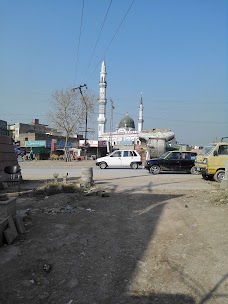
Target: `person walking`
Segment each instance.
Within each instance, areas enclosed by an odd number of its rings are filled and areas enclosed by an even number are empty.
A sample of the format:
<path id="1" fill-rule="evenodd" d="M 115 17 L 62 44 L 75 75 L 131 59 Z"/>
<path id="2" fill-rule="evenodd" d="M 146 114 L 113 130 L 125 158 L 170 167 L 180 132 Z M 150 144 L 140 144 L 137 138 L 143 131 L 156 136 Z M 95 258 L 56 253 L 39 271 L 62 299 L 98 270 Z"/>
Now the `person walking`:
<path id="1" fill-rule="evenodd" d="M 30 160 L 33 160 L 34 158 L 34 154 L 32 149 L 31 148 L 30 155 Z"/>

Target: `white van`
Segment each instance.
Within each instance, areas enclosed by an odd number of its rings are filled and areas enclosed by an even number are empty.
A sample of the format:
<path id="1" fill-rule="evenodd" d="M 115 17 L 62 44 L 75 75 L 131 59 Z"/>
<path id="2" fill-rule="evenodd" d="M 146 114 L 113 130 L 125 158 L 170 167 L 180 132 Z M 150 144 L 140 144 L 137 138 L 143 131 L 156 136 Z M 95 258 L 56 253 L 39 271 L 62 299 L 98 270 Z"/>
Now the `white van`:
<path id="1" fill-rule="evenodd" d="M 137 169 L 139 167 L 138 166 L 142 164 L 141 157 L 137 151 L 133 150 L 117 150 L 104 157 L 98 158 L 96 161 L 96 165 L 100 167 L 102 169 L 104 169 L 108 167 L 129 167 L 133 169 Z"/>

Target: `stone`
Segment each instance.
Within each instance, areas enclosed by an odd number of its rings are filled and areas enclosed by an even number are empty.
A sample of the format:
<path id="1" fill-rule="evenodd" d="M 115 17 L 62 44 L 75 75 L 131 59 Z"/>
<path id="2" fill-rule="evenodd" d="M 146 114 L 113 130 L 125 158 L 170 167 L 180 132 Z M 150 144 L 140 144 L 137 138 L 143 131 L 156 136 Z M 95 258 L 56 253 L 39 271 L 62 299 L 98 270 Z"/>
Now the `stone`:
<path id="1" fill-rule="evenodd" d="M 9 199 L 5 201 L 0 201 L 0 218 L 4 218 L 9 216 L 9 215 L 13 216 L 16 215 L 16 198 L 12 198 L 10 199 Z"/>
<path id="2" fill-rule="evenodd" d="M 20 234 L 24 234 L 26 231 L 22 217 L 21 217 L 17 215 L 13 217 L 15 218 L 14 219 L 18 233 Z"/>
<path id="3" fill-rule="evenodd" d="M 68 284 L 68 287 L 71 288 L 75 288 L 79 283 L 77 279 L 75 278 L 71 280 L 70 280 Z"/>
<path id="4" fill-rule="evenodd" d="M 14 234 L 12 231 L 12 229 L 8 227 L 4 232 L 5 237 L 8 245 L 12 244 L 15 239 Z"/>
<path id="5" fill-rule="evenodd" d="M 12 217 L 13 216 L 9 216 L 7 217 L 8 223 L 8 225 L 10 229 L 11 229 L 14 236 L 14 240 L 18 235 L 18 233 Z"/>
<path id="6" fill-rule="evenodd" d="M 47 292 L 43 292 L 40 296 L 39 298 L 42 300 L 44 300 L 48 298 L 50 294 Z"/>
<path id="7" fill-rule="evenodd" d="M 8 222 L 7 218 L 0 218 L 0 245 L 1 247 L 4 243 L 4 232 L 7 228 L 8 226 Z"/>

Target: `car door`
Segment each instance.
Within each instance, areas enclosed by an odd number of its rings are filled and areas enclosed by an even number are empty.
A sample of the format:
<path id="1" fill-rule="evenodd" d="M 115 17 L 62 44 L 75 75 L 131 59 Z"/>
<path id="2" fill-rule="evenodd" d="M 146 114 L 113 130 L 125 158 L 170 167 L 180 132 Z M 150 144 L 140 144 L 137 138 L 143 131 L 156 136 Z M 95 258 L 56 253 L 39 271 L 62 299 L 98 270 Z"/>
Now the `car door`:
<path id="1" fill-rule="evenodd" d="M 179 171 L 180 169 L 180 159 L 181 153 L 179 152 L 172 152 L 164 159 L 163 164 L 164 169 L 174 171 Z"/>
<path id="2" fill-rule="evenodd" d="M 122 166 L 127 167 L 129 167 L 131 163 L 133 158 L 131 152 L 132 151 L 124 150 L 122 155 Z"/>
<path id="3" fill-rule="evenodd" d="M 113 152 L 109 157 L 108 164 L 109 167 L 120 167 L 122 164 L 122 151 L 117 151 Z"/>
<path id="4" fill-rule="evenodd" d="M 180 170 L 183 171 L 189 171 L 194 165 L 194 158 L 195 157 L 191 156 L 191 152 L 183 152 L 181 153 L 180 164 Z"/>

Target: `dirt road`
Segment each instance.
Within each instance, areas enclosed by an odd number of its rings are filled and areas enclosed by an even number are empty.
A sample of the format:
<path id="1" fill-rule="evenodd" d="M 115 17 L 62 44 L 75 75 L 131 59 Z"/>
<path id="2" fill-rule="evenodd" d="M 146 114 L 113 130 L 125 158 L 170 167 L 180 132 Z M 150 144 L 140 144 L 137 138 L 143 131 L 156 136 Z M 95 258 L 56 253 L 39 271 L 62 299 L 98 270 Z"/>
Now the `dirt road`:
<path id="1" fill-rule="evenodd" d="M 228 243 L 227 239 L 228 227 L 227 223 L 228 205 L 220 198 L 221 192 L 218 188 L 210 184 L 208 189 L 201 190 L 185 189 L 179 183 L 179 189 L 154 189 L 147 186 L 142 190 L 134 178 L 114 180 L 107 183 L 100 182 L 99 186 L 109 190 L 109 197 L 93 196 L 86 196 L 80 193 L 60 194 L 44 198 L 22 197 L 18 198 L 18 209 L 22 213 L 29 208 L 30 212 L 25 221 L 27 233 L 19 237 L 13 245 L 0 247 L 0 303 L 13 304 L 37 303 L 68 304 L 137 304 L 177 304 L 192 303 L 223 304 L 228 303 L 228 266 L 227 261 Z M 160 176 L 167 185 L 175 180 L 166 174 Z M 50 271 L 44 271 L 44 264 L 51 265 Z M 125 184 L 126 179 L 128 187 L 124 189 L 121 185 Z M 183 180 L 179 174 L 175 178 Z"/>

